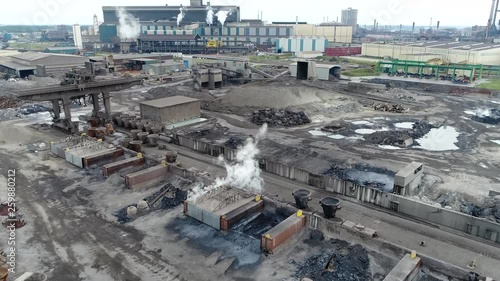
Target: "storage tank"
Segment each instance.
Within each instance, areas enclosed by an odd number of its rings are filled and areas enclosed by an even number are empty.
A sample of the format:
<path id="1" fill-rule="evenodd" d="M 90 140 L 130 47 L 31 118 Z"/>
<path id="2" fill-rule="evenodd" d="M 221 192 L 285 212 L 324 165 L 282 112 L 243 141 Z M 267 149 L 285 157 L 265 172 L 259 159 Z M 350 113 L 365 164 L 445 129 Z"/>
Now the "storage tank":
<path id="1" fill-rule="evenodd" d="M 310 200 L 310 196 L 311 192 L 309 190 L 303 189 L 299 189 L 295 191 L 291 194 L 294 196 L 296 204 L 296 207 L 299 209 L 304 210 L 308 208 L 308 201 Z"/>
<path id="2" fill-rule="evenodd" d="M 320 200 L 319 204 L 322 206 L 325 218 L 335 218 L 336 212 L 340 207 L 340 202 L 338 199 L 331 197 L 325 197 Z"/>

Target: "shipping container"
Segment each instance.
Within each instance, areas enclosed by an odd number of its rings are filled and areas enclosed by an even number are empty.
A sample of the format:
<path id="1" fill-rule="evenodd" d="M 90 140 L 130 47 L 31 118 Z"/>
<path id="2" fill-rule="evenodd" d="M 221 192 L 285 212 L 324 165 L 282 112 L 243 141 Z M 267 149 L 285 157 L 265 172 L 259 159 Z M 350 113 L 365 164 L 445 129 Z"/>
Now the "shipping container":
<path id="1" fill-rule="evenodd" d="M 334 48 L 326 48 L 325 51 L 325 55 L 328 56 L 338 57 L 339 56 L 349 56 L 360 55 L 361 53 L 361 47 L 336 47 Z"/>
<path id="2" fill-rule="evenodd" d="M 263 199 L 259 201 L 253 201 L 242 206 L 222 216 L 221 217 L 221 230 L 227 231 L 235 224 L 242 219 L 254 213 L 261 212 L 264 207 Z"/>
<path id="3" fill-rule="evenodd" d="M 146 159 L 142 158 L 133 157 L 131 158 L 130 158 L 119 161 L 113 163 L 107 164 L 103 166 L 103 174 L 108 177 L 113 174 L 119 172 L 119 171 L 129 167 L 139 166 L 144 164 Z"/>
<path id="4" fill-rule="evenodd" d="M 267 252 L 272 253 L 276 248 L 284 243 L 293 236 L 301 231 L 305 227 L 306 223 L 306 218 L 304 215 L 298 216 L 294 214 L 273 228 L 269 231 L 262 235 L 261 240 L 261 249 Z"/>

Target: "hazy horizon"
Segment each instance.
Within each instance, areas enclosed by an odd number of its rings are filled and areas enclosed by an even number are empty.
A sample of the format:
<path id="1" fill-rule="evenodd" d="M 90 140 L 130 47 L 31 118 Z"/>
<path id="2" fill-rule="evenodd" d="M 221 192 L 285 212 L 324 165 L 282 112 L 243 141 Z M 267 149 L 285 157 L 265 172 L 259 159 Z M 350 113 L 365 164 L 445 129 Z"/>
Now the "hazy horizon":
<path id="1" fill-rule="evenodd" d="M 379 28 L 386 25 L 397 26 L 401 24 L 405 26 L 411 26 L 414 21 L 417 26 L 429 26 L 432 18 L 432 26 L 436 26 L 438 20 L 441 27 L 465 27 L 477 25 L 486 26 L 491 6 L 491 0 L 480 0 L 473 5 L 458 5 L 457 1 L 445 0 L 438 1 L 422 0 L 417 4 L 406 2 L 402 0 L 380 0 L 376 1 L 362 0 L 351 1 L 343 0 L 332 1 L 322 0 L 314 0 L 307 2 L 292 0 L 285 5 L 280 1 L 273 1 L 255 0 L 251 1 L 235 0 L 212 0 L 211 4 L 215 6 L 224 5 L 236 5 L 241 7 L 241 19 L 255 19 L 261 10 L 264 21 L 294 21 L 297 15 L 300 21 L 318 24 L 325 20 L 334 21 L 341 19 L 341 10 L 350 7 L 359 11 L 357 23 L 361 26 L 372 26 L 375 18 L 379 23 Z M 25 0 L 22 5 L 8 4 L 2 1 L 0 8 L 4 14 L 0 20 L 0 25 L 52 25 L 63 24 L 70 25 L 75 24 L 88 25 L 92 23 L 93 15 L 97 14 L 100 21 L 103 21 L 102 6 L 161 6 L 167 4 L 171 6 L 183 5 L 189 6 L 189 0 L 162 1 L 146 0 L 139 2 L 135 0 L 114 0 L 92 1 L 86 2 L 84 6 L 79 2 L 64 0 Z"/>

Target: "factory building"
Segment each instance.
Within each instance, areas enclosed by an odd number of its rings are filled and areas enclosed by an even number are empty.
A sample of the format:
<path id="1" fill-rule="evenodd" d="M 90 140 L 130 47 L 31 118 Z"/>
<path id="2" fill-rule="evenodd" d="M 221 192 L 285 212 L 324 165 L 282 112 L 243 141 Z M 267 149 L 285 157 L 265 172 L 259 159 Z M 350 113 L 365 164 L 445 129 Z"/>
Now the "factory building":
<path id="1" fill-rule="evenodd" d="M 172 124 L 184 121 L 195 119 L 201 117 L 200 104 L 200 100 L 182 96 L 174 96 L 165 98 L 142 102 L 140 105 L 141 117 L 168 124 Z"/>
<path id="2" fill-rule="evenodd" d="M 308 52 L 318 52 L 322 53 L 325 52 L 325 48 L 328 47 L 328 40 L 325 38 L 314 38 L 294 37 L 289 38 L 281 38 L 277 40 L 276 45 L 276 52 L 278 53 L 293 52 L 291 53 Z"/>
<path id="3" fill-rule="evenodd" d="M 67 72 L 69 68 L 78 67 L 84 67 L 86 62 L 90 61 L 87 57 L 61 54 L 55 54 L 31 52 L 17 54 L 12 56 L 0 57 L 0 71 L 15 76 L 23 78 L 32 75 L 44 75 L 61 74 Z"/>
<path id="4" fill-rule="evenodd" d="M 78 55 L 80 52 L 78 48 L 73 46 L 70 46 L 66 47 L 50 47 L 45 49 L 44 52 L 44 53 L 61 54 Z"/>
<path id="5" fill-rule="evenodd" d="M 356 31 L 358 15 L 358 11 L 357 9 L 347 8 L 349 9 L 342 10 L 341 17 L 341 23 L 344 25 L 353 27 L 353 33 L 357 32 Z"/>
<path id="6" fill-rule="evenodd" d="M 297 24 L 291 23 L 287 26 L 291 27 L 293 36 L 308 37 L 316 37 L 318 38 L 323 37 L 327 39 L 330 43 L 352 43 L 353 30 L 353 26 L 339 25 L 326 25 L 304 24 Z M 287 24 L 276 24 L 276 26 L 281 26 Z"/>
<path id="7" fill-rule="evenodd" d="M 141 22 L 173 21 L 176 22 L 182 6 L 127 6 L 122 8 Z M 203 1 L 200 0 L 196 1 L 191 1 L 191 6 L 185 7 L 186 9 L 183 19 L 180 24 L 195 22 L 206 22 L 207 10 L 207 6 L 203 4 Z M 231 13 L 227 16 L 226 23 L 236 22 L 240 22 L 240 7 L 236 6 L 211 6 L 211 7 L 215 14 L 219 11 L 223 10 L 226 11 L 231 11 Z M 109 24 L 118 24 L 119 20 L 116 12 L 118 7 L 112 6 L 103 6 L 104 23 Z M 214 23 L 217 23 L 217 16 L 214 15 Z"/>
<path id="8" fill-rule="evenodd" d="M 77 48 L 82 49 L 83 49 L 83 42 L 82 37 L 81 28 L 79 24 L 75 24 L 74 26 L 73 24 L 73 38 L 74 44 Z"/>
<path id="9" fill-rule="evenodd" d="M 331 26 L 320 26 L 304 23 L 299 24 L 282 22 L 268 25 L 261 20 L 240 20 L 240 8 L 236 6 L 212 6 L 214 13 L 213 24 L 206 24 L 207 6 L 203 6 L 203 1 L 192 1 L 185 11 L 182 21 L 178 25 L 177 20 L 181 6 L 149 6 L 123 7 L 126 11 L 136 17 L 140 24 L 140 34 L 138 40 L 138 51 L 152 52 L 216 53 L 220 50 L 237 51 L 245 51 L 254 46 L 265 49 L 275 47 L 278 39 L 289 38 L 293 36 L 323 38 L 335 43 L 352 43 L 352 26 L 339 25 Z M 99 29 L 101 42 L 117 44 L 118 36 L 118 19 L 116 15 L 116 7 L 103 6 L 104 22 Z M 216 15 L 219 10 L 231 11 L 223 26 L 218 20 Z"/>
<path id="10" fill-rule="evenodd" d="M 455 41 L 447 42 L 439 41 L 427 41 L 405 44 L 389 44 L 367 43 L 362 43 L 362 55 L 366 56 L 383 58 L 388 57 L 401 60 L 413 60 L 426 61 L 437 58 L 451 63 L 462 64 L 473 64 L 496 65 L 500 64 L 500 44 L 490 43 L 463 42 Z"/>

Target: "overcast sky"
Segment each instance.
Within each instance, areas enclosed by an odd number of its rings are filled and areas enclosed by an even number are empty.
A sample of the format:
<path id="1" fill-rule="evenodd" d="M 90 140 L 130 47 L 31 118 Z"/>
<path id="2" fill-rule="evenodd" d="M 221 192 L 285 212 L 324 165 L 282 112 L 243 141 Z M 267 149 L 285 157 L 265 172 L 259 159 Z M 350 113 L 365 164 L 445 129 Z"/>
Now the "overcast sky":
<path id="1" fill-rule="evenodd" d="M 488 0 L 463 1 L 449 0 L 420 0 L 416 1 L 404 0 L 265 0 L 211 0 L 212 5 L 241 5 L 242 18 L 256 18 L 259 10 L 263 12 L 263 20 L 268 21 L 295 21 L 295 16 L 299 16 L 299 20 L 311 23 L 320 23 L 328 16 L 330 21 L 340 18 L 341 10 L 350 7 L 360 10 L 358 23 L 362 25 L 372 25 L 375 18 L 383 25 L 410 25 L 415 21 L 417 25 L 429 25 L 432 17 L 434 26 L 439 19 L 441 26 L 461 26 L 486 25 L 488 19 L 492 1 Z M 67 0 L 32 0 L 14 1 L 0 0 L 0 24 L 90 24 L 95 13 L 102 22 L 102 6 L 164 5 L 189 5 L 189 0 L 100 0 L 77 1 Z"/>

